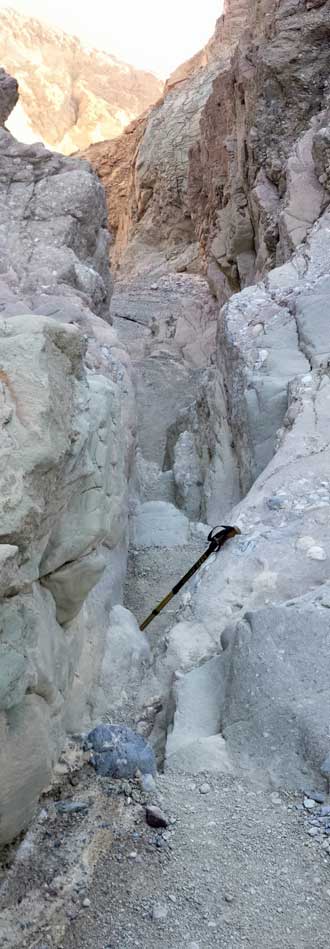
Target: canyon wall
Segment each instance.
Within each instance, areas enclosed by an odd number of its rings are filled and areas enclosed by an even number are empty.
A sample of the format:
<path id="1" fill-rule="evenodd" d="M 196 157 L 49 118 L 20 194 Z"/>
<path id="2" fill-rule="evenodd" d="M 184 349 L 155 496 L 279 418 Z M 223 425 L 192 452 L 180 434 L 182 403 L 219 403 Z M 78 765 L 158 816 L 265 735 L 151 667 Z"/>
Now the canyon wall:
<path id="1" fill-rule="evenodd" d="M 41 145 L 21 146 L 6 130 L 0 129 L 0 270 L 0 379 L 1 427 L 0 504 L 1 508 L 0 697 L 1 766 L 0 799 L 0 841 L 4 844 L 26 826 L 40 793 L 50 779 L 53 766 L 61 750 L 67 728 L 91 722 L 93 705 L 100 700 L 98 676 L 111 606 L 119 600 L 126 567 L 127 531 L 127 488 L 133 456 L 135 420 L 129 362 L 112 329 L 99 315 L 107 316 L 109 304 L 108 236 L 104 195 L 99 181 L 88 165 L 50 153 Z M 6 118 L 17 97 L 17 83 L 4 74 L 0 76 L 1 115 Z"/>
<path id="2" fill-rule="evenodd" d="M 140 416 L 140 492 L 169 500 L 189 517 L 213 523 L 239 523 L 243 534 L 201 572 L 181 599 L 176 624 L 168 617 L 165 639 L 167 652 L 155 661 L 160 707 L 150 735 L 158 749 L 167 730 L 166 765 L 186 769 L 198 760 L 205 769 L 247 771 L 270 783 L 301 787 L 324 781 L 323 763 L 329 751 L 328 653 L 330 630 L 328 615 L 329 513 L 328 444 L 327 440 L 329 340 L 328 301 L 329 265 L 329 103 L 328 94 L 330 3 L 268 2 L 227 3 L 210 45 L 169 79 L 162 101 L 152 108 L 137 133 L 133 129 L 117 145 L 102 143 L 102 160 L 89 153 L 110 194 L 112 173 L 120 147 L 133 166 L 116 211 L 107 203 L 116 241 L 112 253 L 115 281 L 111 313 L 139 371 L 138 408 Z M 201 280 L 209 303 L 210 350 L 204 363 L 199 342 L 193 389 L 177 399 L 185 352 L 180 346 L 183 324 L 192 340 L 193 306 Z M 155 436 L 155 411 L 150 392 L 160 401 L 167 425 L 160 438 Z M 185 314 L 167 290 L 184 286 Z M 153 369 L 158 345 L 157 384 Z"/>

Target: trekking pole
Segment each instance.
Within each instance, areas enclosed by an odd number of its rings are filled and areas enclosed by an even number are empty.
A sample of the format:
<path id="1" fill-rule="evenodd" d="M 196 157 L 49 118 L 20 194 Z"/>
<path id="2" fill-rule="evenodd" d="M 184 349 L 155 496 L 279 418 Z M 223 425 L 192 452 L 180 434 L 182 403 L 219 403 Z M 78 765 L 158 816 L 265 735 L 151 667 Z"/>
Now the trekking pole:
<path id="1" fill-rule="evenodd" d="M 205 552 L 164 598 L 153 610 L 140 626 L 142 632 L 164 608 L 179 591 L 198 570 L 214 552 L 218 552 L 225 543 L 231 538 L 241 533 L 240 528 L 233 526 L 222 526 L 222 528 L 215 527 L 210 532 L 208 536 L 209 546 Z"/>

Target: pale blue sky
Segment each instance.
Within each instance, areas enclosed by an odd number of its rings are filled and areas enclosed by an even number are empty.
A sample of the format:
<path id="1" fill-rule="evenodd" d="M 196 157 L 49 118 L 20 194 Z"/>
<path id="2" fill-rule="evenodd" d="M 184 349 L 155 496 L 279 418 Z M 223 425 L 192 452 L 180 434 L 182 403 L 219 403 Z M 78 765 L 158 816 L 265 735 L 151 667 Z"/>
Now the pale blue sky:
<path id="1" fill-rule="evenodd" d="M 0 7 L 12 7 L 25 14 L 38 17 L 68 32 L 78 35 L 85 45 L 94 46 L 112 53 L 119 58 L 141 68 L 151 70 L 164 78 L 177 66 L 196 52 L 211 37 L 216 19 L 221 14 L 222 0 L 146 0 L 75 0 L 6 0 Z"/>

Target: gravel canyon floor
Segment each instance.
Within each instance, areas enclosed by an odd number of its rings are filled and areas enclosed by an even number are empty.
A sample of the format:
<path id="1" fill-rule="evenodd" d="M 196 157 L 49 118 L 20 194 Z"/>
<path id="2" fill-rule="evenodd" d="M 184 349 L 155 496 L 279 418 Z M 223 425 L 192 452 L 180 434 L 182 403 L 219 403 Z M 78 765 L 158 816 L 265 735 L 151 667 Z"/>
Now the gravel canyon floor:
<path id="1" fill-rule="evenodd" d="M 167 774 L 158 778 L 156 794 L 146 796 L 137 785 L 96 778 L 87 765 L 80 772 L 74 771 L 74 789 L 66 779 L 56 787 L 56 793 L 45 797 L 33 826 L 19 849 L 2 891 L 0 919 L 1 945 L 9 949 L 129 949 L 132 945 L 144 949 L 239 949 L 246 946 L 255 949 L 327 949 L 329 942 L 330 910 L 330 859 L 326 836 L 313 832 L 320 807 L 315 801 L 313 813 L 303 806 L 303 796 L 267 791 L 249 782 L 211 775 Z M 167 830 L 149 828 L 144 815 L 147 798 L 159 804 L 168 821 Z M 74 813 L 64 811 L 70 800 L 86 807 Z"/>

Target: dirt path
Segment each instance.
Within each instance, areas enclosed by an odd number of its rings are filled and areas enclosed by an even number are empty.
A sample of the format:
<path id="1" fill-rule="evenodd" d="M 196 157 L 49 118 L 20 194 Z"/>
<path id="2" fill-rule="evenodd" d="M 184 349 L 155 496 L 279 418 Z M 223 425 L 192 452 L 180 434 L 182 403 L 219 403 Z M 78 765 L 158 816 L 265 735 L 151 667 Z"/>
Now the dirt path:
<path id="1" fill-rule="evenodd" d="M 170 820 L 166 831 L 148 828 L 145 818 L 145 797 L 137 786 L 96 778 L 91 768 L 83 767 L 76 787 L 67 782 L 47 799 L 3 884 L 0 905 L 0 942 L 4 949 L 125 949 L 220 949 L 240 949 L 244 946 L 263 949 L 329 949 L 330 910 L 330 859 L 319 837 L 308 836 L 311 826 L 301 805 L 302 798 L 266 791 L 228 777 L 216 778 L 205 775 L 167 774 L 158 778 L 156 799 Z M 61 793 L 63 801 L 78 801 L 88 805 L 85 810 L 62 814 L 57 799 Z"/>

